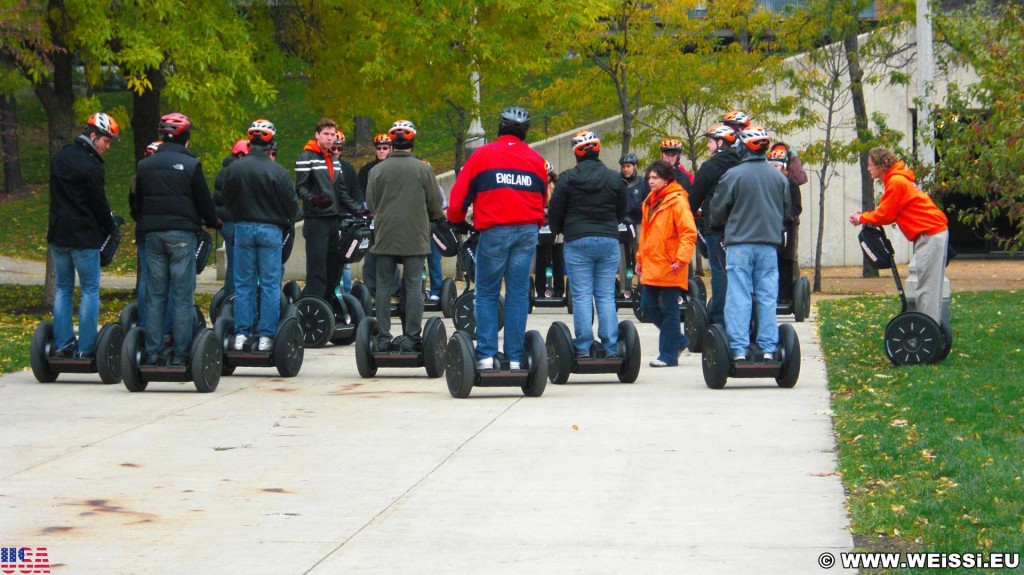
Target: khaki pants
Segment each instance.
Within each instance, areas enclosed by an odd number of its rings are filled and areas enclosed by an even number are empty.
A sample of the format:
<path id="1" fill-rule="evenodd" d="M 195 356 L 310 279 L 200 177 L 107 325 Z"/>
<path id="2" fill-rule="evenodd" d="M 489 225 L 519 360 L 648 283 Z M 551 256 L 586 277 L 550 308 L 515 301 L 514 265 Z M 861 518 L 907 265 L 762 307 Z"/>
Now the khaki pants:
<path id="1" fill-rule="evenodd" d="M 918 276 L 915 307 L 918 312 L 923 313 L 933 318 L 937 323 L 941 323 L 942 290 L 949 237 L 948 230 L 932 235 L 921 234 L 914 244 L 913 264 Z"/>

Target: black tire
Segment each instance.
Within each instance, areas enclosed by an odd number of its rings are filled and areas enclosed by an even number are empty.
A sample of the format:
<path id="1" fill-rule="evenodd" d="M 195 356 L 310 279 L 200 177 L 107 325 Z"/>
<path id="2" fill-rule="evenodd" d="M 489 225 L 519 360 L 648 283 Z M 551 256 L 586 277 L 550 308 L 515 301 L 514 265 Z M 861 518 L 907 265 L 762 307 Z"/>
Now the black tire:
<path id="1" fill-rule="evenodd" d="M 454 280 L 450 278 L 445 278 L 442 283 L 440 297 L 442 314 L 444 318 L 452 318 L 456 300 L 458 296 L 457 291 L 457 287 Z"/>
<path id="2" fill-rule="evenodd" d="M 886 355 L 894 365 L 912 365 L 933 363 L 939 356 L 945 344 L 940 326 L 930 316 L 917 312 L 906 312 L 898 315 L 891 320 L 885 330 L 884 338 Z"/>
<path id="3" fill-rule="evenodd" d="M 356 346 L 355 352 L 357 368 L 358 372 L 362 378 L 370 378 L 375 376 L 378 368 L 373 357 L 373 353 L 377 351 L 377 337 L 379 333 L 376 319 L 371 317 L 363 319 L 357 327 L 355 344 Z"/>
<path id="4" fill-rule="evenodd" d="M 799 340 L 793 326 L 789 324 L 783 324 L 779 326 L 779 349 L 781 353 L 782 365 L 782 369 L 780 373 L 776 378 L 777 386 L 784 388 L 791 388 L 795 386 L 800 375 L 801 361 L 801 356 Z"/>
<path id="5" fill-rule="evenodd" d="M 943 361 L 950 353 L 954 339 L 954 335 L 950 323 L 946 321 L 942 321 L 939 325 L 941 331 L 943 335 L 944 344 L 939 354 L 934 361 L 935 362 Z"/>
<path id="6" fill-rule="evenodd" d="M 638 333 L 634 324 L 628 320 L 623 320 L 618 325 L 618 343 L 623 360 L 618 373 L 618 378 L 621 383 L 633 383 L 637 380 L 642 362 L 641 355 L 641 347 Z"/>
<path id="7" fill-rule="evenodd" d="M 453 322 L 456 330 L 465 332 L 471 339 L 476 339 L 475 306 L 475 293 L 472 289 L 460 295 L 456 300 L 453 315 Z"/>
<path id="8" fill-rule="evenodd" d="M 373 301 L 369 290 L 364 283 L 356 282 L 352 284 L 351 295 L 359 301 L 363 308 L 363 313 L 364 317 L 369 317 L 373 315 Z"/>
<path id="9" fill-rule="evenodd" d="M 547 366 L 548 378 L 552 384 L 561 385 L 567 383 L 573 368 L 575 354 L 570 330 L 563 322 L 555 321 L 549 328 L 545 342 L 548 361 Z"/>
<path id="10" fill-rule="evenodd" d="M 221 376 L 229 376 L 233 374 L 236 368 L 231 362 L 226 352 L 232 348 L 234 340 L 233 323 L 233 318 L 228 316 L 217 318 L 214 327 L 214 334 L 221 346 L 223 352 L 222 357 Z"/>
<path id="11" fill-rule="evenodd" d="M 219 319 L 223 304 L 227 301 L 229 293 L 225 287 L 223 287 L 217 291 L 212 298 L 209 309 L 209 316 L 214 323 Z"/>
<path id="12" fill-rule="evenodd" d="M 122 311 L 119 317 L 119 322 L 127 333 L 128 328 L 129 329 L 138 325 L 139 321 L 139 303 L 133 302 L 127 305 Z"/>
<path id="13" fill-rule="evenodd" d="M 307 296 L 299 299 L 296 306 L 304 337 L 305 347 L 310 348 L 320 348 L 326 345 L 333 335 L 335 327 L 335 319 L 333 310 L 327 302 L 317 296 Z"/>
<path id="14" fill-rule="evenodd" d="M 573 306 L 572 293 L 570 281 L 567 277 L 565 280 L 565 288 L 564 295 L 566 302 L 567 312 L 572 315 L 574 307 Z"/>
<path id="15" fill-rule="evenodd" d="M 703 373 L 706 385 L 712 389 L 721 389 L 725 386 L 731 367 L 731 359 L 726 335 L 721 325 L 713 324 L 708 330 L 702 353 L 702 363 Z"/>
<path id="16" fill-rule="evenodd" d="M 634 291 L 631 298 L 633 312 L 637 320 L 643 323 L 651 323 L 651 320 L 643 309 L 641 304 L 642 302 L 642 290 L 639 286 Z"/>
<path id="17" fill-rule="evenodd" d="M 194 339 L 192 343 L 190 359 L 190 371 L 196 390 L 200 393 L 209 393 L 215 391 L 220 381 L 223 357 L 223 351 L 220 343 L 212 330 L 203 328 Z"/>
<path id="18" fill-rule="evenodd" d="M 287 318 L 279 324 L 273 342 L 273 360 L 279 374 L 283 377 L 288 378 L 295 377 L 300 372 L 304 359 L 304 338 L 302 329 L 297 318 Z"/>
<path id="19" fill-rule="evenodd" d="M 295 281 L 288 281 L 282 288 L 282 294 L 289 304 L 295 304 L 301 297 L 301 289 Z"/>
<path id="20" fill-rule="evenodd" d="M 126 329 L 118 322 L 103 325 L 97 336 L 95 354 L 97 371 L 104 384 L 111 385 L 120 383 L 122 378 L 121 353 Z"/>
<path id="21" fill-rule="evenodd" d="M 470 336 L 462 331 L 456 331 L 450 339 L 447 346 L 445 355 L 446 359 L 446 380 L 451 397 L 460 399 L 467 398 L 470 394 L 474 385 L 476 376 L 475 367 L 475 356 L 472 342 Z"/>
<path id="22" fill-rule="evenodd" d="M 543 394 L 547 384 L 548 376 L 547 372 L 548 362 L 546 346 L 538 331 L 531 330 L 526 333 L 525 340 L 524 367 L 528 370 L 527 383 L 520 388 L 527 397 L 539 397 Z"/>
<path id="23" fill-rule="evenodd" d="M 50 383 L 57 380 L 59 372 L 50 368 L 49 359 L 50 349 L 54 346 L 53 337 L 53 322 L 48 320 L 39 323 L 31 338 L 30 351 L 30 364 L 34 376 L 39 383 Z"/>
<path id="24" fill-rule="evenodd" d="M 690 296 L 684 314 L 684 331 L 689 341 L 688 350 L 693 353 L 700 353 L 703 348 L 709 325 L 709 319 L 707 310 L 703 302 Z"/>
<path id="25" fill-rule="evenodd" d="M 145 332 L 143 328 L 137 326 L 129 329 L 125 336 L 121 354 L 122 370 L 122 379 L 125 386 L 130 392 L 140 392 L 145 390 L 148 384 L 139 369 L 145 354 Z"/>
<path id="26" fill-rule="evenodd" d="M 199 331 L 208 327 L 204 316 L 202 311 L 197 304 L 193 306 L 194 312 L 194 335 L 198 334 Z"/>
<path id="27" fill-rule="evenodd" d="M 700 300 L 702 304 L 706 307 L 707 303 L 707 290 L 702 278 L 698 277 L 691 277 L 688 282 L 688 291 L 691 298 L 695 298 Z"/>
<path id="28" fill-rule="evenodd" d="M 356 328 L 365 316 L 362 305 L 355 297 L 350 294 L 344 294 L 341 299 L 344 309 L 340 318 L 336 315 L 336 321 L 335 330 L 337 330 L 338 324 L 345 325 L 350 325 Z M 330 338 L 331 343 L 335 345 L 344 346 L 350 345 L 356 340 L 356 329 L 353 328 L 349 334 Z"/>
<path id="29" fill-rule="evenodd" d="M 443 376 L 445 370 L 447 339 L 445 327 L 442 320 L 436 317 L 427 319 L 423 333 L 423 359 L 427 374 L 429 378 L 437 378 Z"/>
<path id="30" fill-rule="evenodd" d="M 793 289 L 793 300 L 792 305 L 795 322 L 802 322 L 809 316 L 810 299 L 809 281 L 804 277 L 800 277 L 794 282 Z"/>

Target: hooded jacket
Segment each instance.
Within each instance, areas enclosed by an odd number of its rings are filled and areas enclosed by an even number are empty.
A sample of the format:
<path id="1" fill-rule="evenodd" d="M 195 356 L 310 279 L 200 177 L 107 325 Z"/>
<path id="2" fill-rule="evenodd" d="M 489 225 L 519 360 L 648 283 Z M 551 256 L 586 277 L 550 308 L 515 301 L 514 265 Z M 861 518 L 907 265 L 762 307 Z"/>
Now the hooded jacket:
<path id="1" fill-rule="evenodd" d="M 115 228 L 108 202 L 105 195 L 105 170 L 101 157 L 87 137 L 79 136 L 71 143 L 63 147 L 51 160 L 50 181 L 49 224 L 46 242 L 62 247 L 77 249 L 99 249 L 106 236 Z"/>
<path id="2" fill-rule="evenodd" d="M 640 268 L 641 284 L 662 287 L 679 287 L 687 291 L 689 279 L 689 264 L 694 252 L 697 235 L 695 224 L 685 192 L 679 182 L 674 181 L 658 192 L 651 192 L 643 203 L 642 216 L 642 231 L 636 260 Z M 679 263 L 678 269 L 672 271 L 671 266 L 674 261 Z"/>
<path id="3" fill-rule="evenodd" d="M 595 158 L 582 160 L 574 167 L 562 173 L 557 180 L 550 202 L 548 220 L 552 233 L 563 233 L 566 242 L 585 237 L 594 236 L 618 238 L 618 224 L 625 219 L 627 202 L 624 183 L 621 174 L 610 169 Z"/>
<path id="4" fill-rule="evenodd" d="M 876 210 L 861 213 L 860 223 L 878 226 L 888 225 L 895 222 L 908 240 L 912 242 L 916 241 L 920 235 L 933 235 L 948 230 L 948 219 L 942 211 L 915 183 L 916 178 L 914 173 L 906 167 L 904 162 L 898 161 L 883 175 L 884 191 Z"/>
<path id="5" fill-rule="evenodd" d="M 134 212 L 139 214 L 137 225 L 142 236 L 151 232 L 171 230 L 197 232 L 204 223 L 207 227 L 216 228 L 218 224 L 214 203 L 203 172 L 201 162 L 180 143 L 164 142 L 154 154 L 141 160 L 137 166 L 136 189 L 136 207 Z"/>
<path id="6" fill-rule="evenodd" d="M 298 210 L 298 203 L 292 182 L 286 169 L 269 158 L 265 150 L 254 145 L 249 154 L 232 162 L 224 171 L 224 203 L 237 222 L 267 223 L 286 229 L 292 222 Z"/>
<path id="7" fill-rule="evenodd" d="M 783 244 L 783 220 L 790 210 L 791 202 L 788 179 L 783 174 L 768 164 L 764 155 L 746 155 L 738 165 L 730 169 L 720 180 L 711 204 L 710 223 L 712 229 L 723 226 L 725 231 L 723 241 L 725 245 L 748 244 L 764 244 L 778 246 Z"/>
<path id="8" fill-rule="evenodd" d="M 322 150 L 315 140 L 309 140 L 296 160 L 295 167 L 296 180 L 295 185 L 296 192 L 303 202 L 303 217 L 336 217 L 342 214 L 356 214 L 362 210 L 362 205 L 357 206 L 350 197 L 345 183 L 346 179 L 341 172 L 340 165 L 335 162 L 329 151 Z M 311 203 L 312 198 L 319 195 L 324 195 L 330 200 L 330 204 L 322 209 Z"/>

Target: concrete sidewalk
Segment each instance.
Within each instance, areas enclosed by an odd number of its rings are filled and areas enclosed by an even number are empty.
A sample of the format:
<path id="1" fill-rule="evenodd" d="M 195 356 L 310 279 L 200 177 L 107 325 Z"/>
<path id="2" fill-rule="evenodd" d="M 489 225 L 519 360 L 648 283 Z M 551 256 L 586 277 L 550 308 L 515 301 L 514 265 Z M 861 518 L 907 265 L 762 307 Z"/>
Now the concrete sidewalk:
<path id="1" fill-rule="evenodd" d="M 339 573 L 819 573 L 818 555 L 851 550 L 842 484 L 837 476 L 826 378 L 812 319 L 796 326 L 803 350 L 802 375 L 794 390 L 777 389 L 774 380 L 733 380 L 720 392 L 705 388 L 698 355 L 684 354 L 680 368 L 647 368 L 659 335 L 652 324 L 638 324 L 645 360 L 638 383 L 629 386 L 601 376 L 573 376 L 566 386 L 549 385 L 542 398 L 523 398 L 518 388 L 476 388 L 468 400 L 451 399 L 443 379 L 427 380 L 422 369 L 381 369 L 378 379 L 359 379 L 351 346 L 309 351 L 301 375 L 284 381 L 272 370 L 241 368 L 212 394 L 198 395 L 191 384 L 152 383 L 148 392 L 131 394 L 122 385 L 103 386 L 95 376 L 62 375 L 56 384 L 37 385 L 28 371 L 0 377 L 0 504 L 4 505 L 2 537 L 5 546 L 46 547 L 54 573 L 334 574 Z M 530 315 L 530 328 L 545 334 L 551 321 L 572 319 L 552 309 Z"/>

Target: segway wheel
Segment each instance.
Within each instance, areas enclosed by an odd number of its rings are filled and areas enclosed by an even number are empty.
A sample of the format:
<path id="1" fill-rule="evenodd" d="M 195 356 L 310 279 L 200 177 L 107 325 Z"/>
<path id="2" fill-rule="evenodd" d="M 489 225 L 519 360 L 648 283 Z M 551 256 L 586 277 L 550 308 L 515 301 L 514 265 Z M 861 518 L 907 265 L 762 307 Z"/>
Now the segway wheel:
<path id="1" fill-rule="evenodd" d="M 620 382 L 625 383 L 634 383 L 638 377 L 641 365 L 641 347 L 638 333 L 634 324 L 631 321 L 625 320 L 618 323 L 618 342 L 623 360 L 617 375 Z"/>
<path id="2" fill-rule="evenodd" d="M 456 301 L 458 296 L 457 292 L 457 288 L 454 280 L 450 278 L 445 278 L 442 283 L 440 299 L 443 318 L 451 318 L 453 315 Z"/>
<path id="3" fill-rule="evenodd" d="M 304 358 L 304 339 L 301 327 L 297 318 L 288 318 L 279 324 L 277 331 L 274 337 L 273 358 L 275 366 L 282 377 L 288 378 L 295 377 L 301 369 Z"/>
<path id="4" fill-rule="evenodd" d="M 547 334 L 546 343 L 548 377 L 553 384 L 560 385 L 567 383 L 573 366 L 574 353 L 571 332 L 564 322 L 556 321 L 550 327 Z"/>
<path id="5" fill-rule="evenodd" d="M 212 298 L 209 309 L 209 316 L 215 324 L 220 315 L 221 310 L 229 295 L 227 289 L 223 287 L 217 291 Z"/>
<path id="6" fill-rule="evenodd" d="M 886 355 L 894 365 L 912 365 L 933 363 L 940 355 L 945 343 L 940 327 L 930 316 L 917 312 L 906 312 L 898 315 L 891 320 L 885 330 L 884 338 Z"/>
<path id="7" fill-rule="evenodd" d="M 475 356 L 472 341 L 469 335 L 463 331 L 456 331 L 448 342 L 445 354 L 446 362 L 446 376 L 447 384 L 451 397 L 460 399 L 467 398 L 470 394 L 474 385 L 476 375 L 475 368 Z"/>
<path id="8" fill-rule="evenodd" d="M 47 320 L 40 323 L 35 330 L 31 339 L 30 360 L 30 364 L 34 376 L 39 383 L 49 383 L 55 381 L 59 375 L 58 371 L 51 369 L 48 358 L 50 348 L 54 345 L 53 340 L 53 326 L 52 321 Z"/>
<path id="9" fill-rule="evenodd" d="M 802 322 L 808 317 L 810 308 L 810 286 L 807 277 L 800 277 L 794 282 L 793 289 L 793 300 L 792 304 L 795 322 Z"/>
<path id="10" fill-rule="evenodd" d="M 642 289 L 638 286 L 633 292 L 631 297 L 632 307 L 636 319 L 642 323 L 651 323 L 651 321 L 642 307 L 641 302 L 641 295 Z"/>
<path id="11" fill-rule="evenodd" d="M 194 333 L 202 329 L 206 329 L 207 327 L 206 319 L 198 305 L 193 305 L 195 319 L 194 324 Z"/>
<path id="12" fill-rule="evenodd" d="M 350 294 L 343 294 L 341 301 L 344 309 L 340 310 L 341 316 L 336 318 L 336 325 L 335 329 L 337 329 L 337 324 L 340 320 L 344 325 L 350 325 L 357 328 L 359 324 L 365 316 L 362 305 L 359 300 Z M 344 346 L 350 345 L 356 340 L 356 331 L 354 328 L 349 334 L 331 338 L 331 343 L 335 345 Z"/>
<path id="13" fill-rule="evenodd" d="M 214 334 L 221 346 L 222 350 L 226 351 L 230 350 L 233 345 L 234 336 L 233 327 L 233 317 L 225 316 L 217 319 L 214 326 Z M 231 363 L 230 359 L 225 353 L 222 358 L 221 373 L 222 376 L 231 376 L 237 367 Z"/>
<path id="14" fill-rule="evenodd" d="M 333 335 L 335 327 L 335 320 L 333 311 L 329 303 L 316 296 L 307 296 L 299 299 L 296 305 L 304 337 L 305 346 L 309 348 L 320 348 L 326 345 Z"/>
<path id="15" fill-rule="evenodd" d="M 128 304 L 122 311 L 119 317 L 119 322 L 126 331 L 132 327 L 138 326 L 139 320 L 139 304 L 134 302 Z"/>
<path id="16" fill-rule="evenodd" d="M 377 322 L 375 318 L 369 317 L 363 319 L 359 324 L 356 332 L 355 351 L 357 368 L 358 372 L 362 378 L 370 378 L 375 376 L 378 369 L 372 354 L 377 351 L 377 337 L 379 333 L 377 326 Z"/>
<path id="17" fill-rule="evenodd" d="M 944 344 L 938 356 L 934 361 L 937 362 L 942 361 L 947 357 L 951 350 L 954 337 L 951 325 L 948 321 L 944 321 L 939 324 L 939 327 L 943 334 Z"/>
<path id="18" fill-rule="evenodd" d="M 456 330 L 466 332 L 471 338 L 476 339 L 475 310 L 474 291 L 470 290 L 462 294 L 456 299 L 455 306 L 453 313 L 453 322 Z"/>
<path id="19" fill-rule="evenodd" d="M 706 307 L 707 301 L 707 292 L 706 287 L 703 281 L 700 277 L 693 277 L 689 279 L 688 286 L 689 295 L 694 298 L 700 300 L 702 304 Z"/>
<path id="20" fill-rule="evenodd" d="M 351 286 L 351 295 L 357 299 L 363 308 L 363 316 L 366 317 L 373 315 L 373 302 L 369 290 L 364 283 L 356 282 Z"/>
<path id="21" fill-rule="evenodd" d="M 190 368 L 193 381 L 197 391 L 201 393 L 209 393 L 216 390 L 221 376 L 223 355 L 221 344 L 212 330 L 203 328 L 193 340 L 190 359 Z"/>
<path id="22" fill-rule="evenodd" d="M 432 317 L 425 323 L 423 342 L 423 359 L 428 377 L 433 378 L 441 377 L 444 373 L 446 361 L 447 336 L 443 322 L 440 318 Z"/>
<path id="23" fill-rule="evenodd" d="M 701 300 L 696 298 L 691 294 L 684 313 L 684 331 L 689 341 L 688 348 L 691 353 L 698 353 L 702 351 L 705 339 L 708 331 L 709 321 L 707 310 L 704 304 Z"/>
<path id="24" fill-rule="evenodd" d="M 295 281 L 288 281 L 282 288 L 282 294 L 289 304 L 295 304 L 301 297 L 301 289 Z"/>
<path id="25" fill-rule="evenodd" d="M 708 330 L 702 353 L 702 363 L 703 373 L 706 385 L 712 389 L 721 389 L 725 386 L 731 367 L 731 361 L 727 338 L 723 328 L 717 324 L 713 324 Z"/>
<path id="26" fill-rule="evenodd" d="M 140 392 L 145 390 L 148 384 L 144 378 L 139 367 L 142 363 L 145 352 L 145 332 L 143 328 L 137 326 L 129 329 L 125 337 L 121 355 L 123 384 L 130 392 Z"/>
<path id="27" fill-rule="evenodd" d="M 801 357 L 799 340 L 793 326 L 789 324 L 783 324 L 779 326 L 779 347 L 781 351 L 782 368 L 780 373 L 776 378 L 777 386 L 784 388 L 791 388 L 795 386 L 799 377 L 801 364 Z"/>
<path id="28" fill-rule="evenodd" d="M 548 378 L 547 369 L 548 365 L 547 350 L 544 341 L 537 330 L 531 330 L 526 333 L 524 345 L 525 349 L 523 365 L 528 372 L 526 385 L 520 387 L 526 397 L 540 397 L 545 390 Z"/>
<path id="29" fill-rule="evenodd" d="M 566 277 L 565 284 L 565 290 L 564 295 L 566 303 L 567 311 L 569 314 L 573 314 L 573 301 L 571 285 L 570 280 Z"/>
<path id="30" fill-rule="evenodd" d="M 119 322 L 103 325 L 97 336 L 95 354 L 97 371 L 102 381 L 108 385 L 120 383 L 122 378 L 121 371 L 121 354 L 125 333 L 125 329 Z"/>

